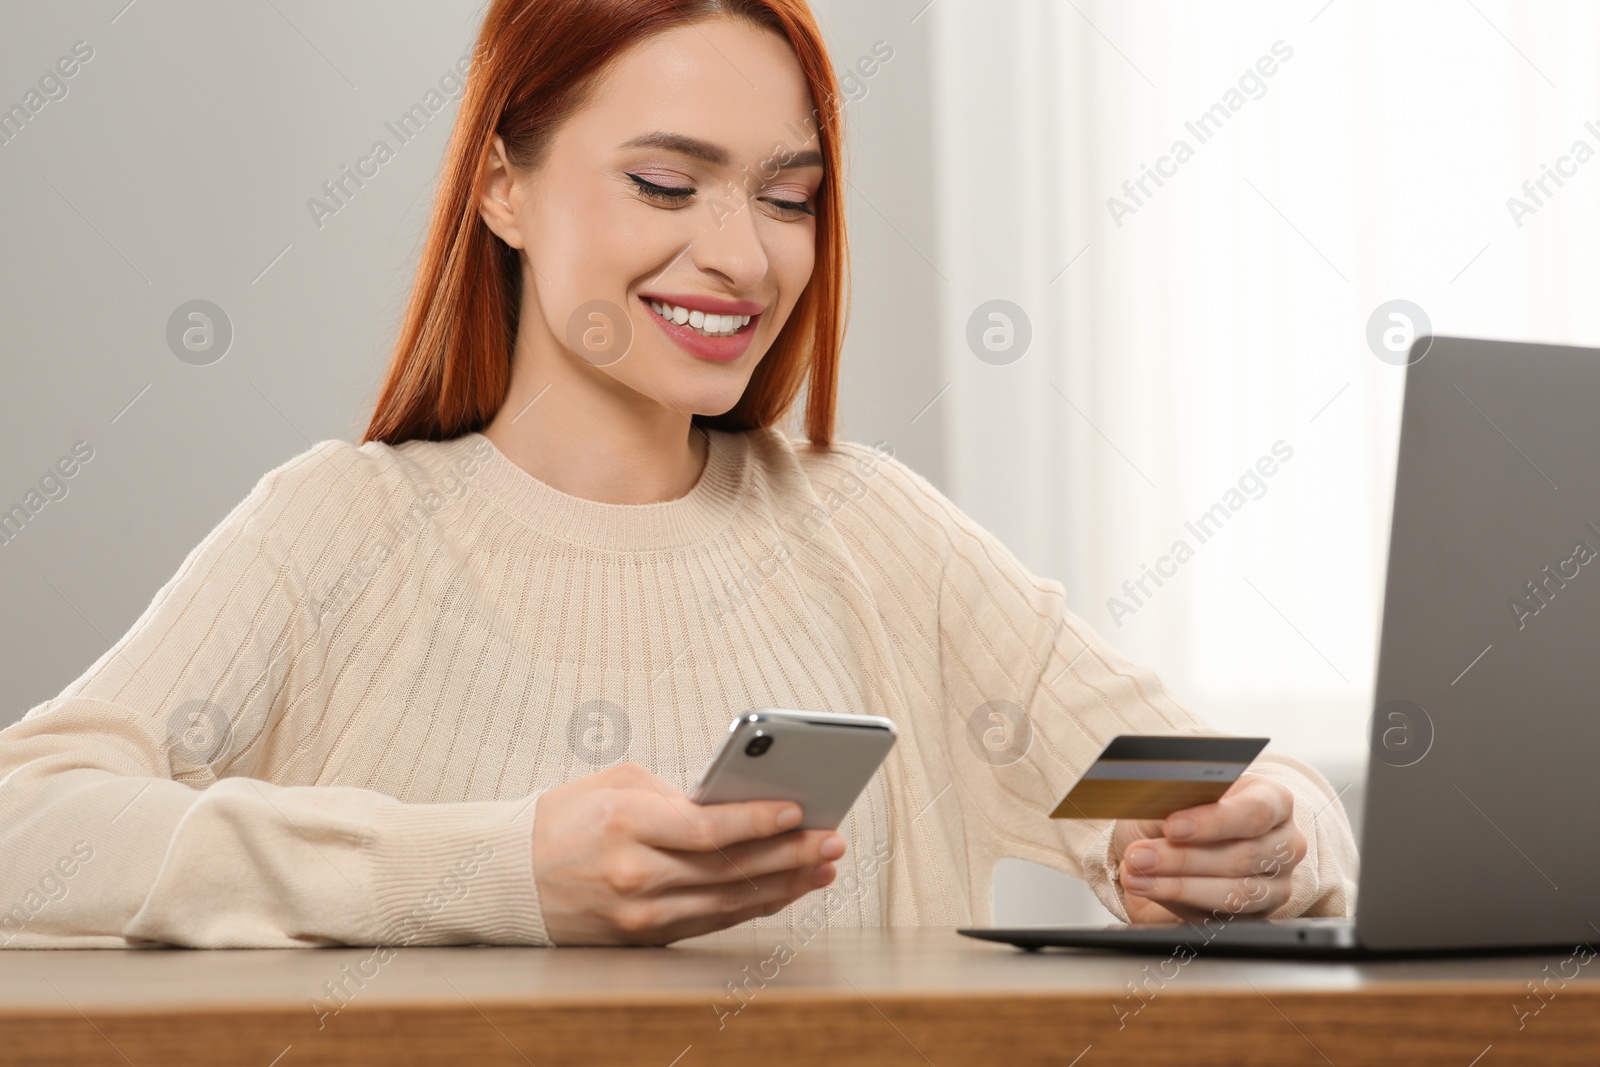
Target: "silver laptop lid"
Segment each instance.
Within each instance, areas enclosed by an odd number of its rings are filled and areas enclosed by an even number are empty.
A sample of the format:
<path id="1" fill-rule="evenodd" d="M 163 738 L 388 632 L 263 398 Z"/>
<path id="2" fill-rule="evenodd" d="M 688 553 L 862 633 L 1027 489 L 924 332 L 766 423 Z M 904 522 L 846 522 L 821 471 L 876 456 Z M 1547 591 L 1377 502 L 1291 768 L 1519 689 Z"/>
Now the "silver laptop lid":
<path id="1" fill-rule="evenodd" d="M 1416 341 L 1407 367 L 1370 747 L 1356 925 L 1359 942 L 1373 949 L 1600 944 L 1600 773 L 1600 434 L 1600 349 L 1424 336 Z"/>

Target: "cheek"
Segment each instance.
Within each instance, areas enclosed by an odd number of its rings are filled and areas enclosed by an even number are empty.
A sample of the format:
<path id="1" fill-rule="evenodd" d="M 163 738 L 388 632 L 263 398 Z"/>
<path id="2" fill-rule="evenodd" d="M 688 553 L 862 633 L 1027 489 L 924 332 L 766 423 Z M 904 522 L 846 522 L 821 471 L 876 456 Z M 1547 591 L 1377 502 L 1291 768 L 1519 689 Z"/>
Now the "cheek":
<path id="1" fill-rule="evenodd" d="M 537 273 L 532 280 L 555 327 L 564 309 L 575 308 L 592 300 L 622 301 L 630 283 L 670 257 L 671 249 L 664 255 L 658 250 L 666 245 L 661 234 L 653 234 L 623 205 L 594 194 L 573 196 L 541 205 L 530 213 L 526 227 L 528 258 Z"/>
<path id="2" fill-rule="evenodd" d="M 596 195 L 584 195 L 580 193 L 542 202 L 530 214 L 524 230 L 530 251 L 536 253 L 535 262 L 545 274 L 544 282 L 558 282 L 555 272 L 570 278 L 575 273 L 584 273 L 588 264 L 608 261 L 632 239 L 638 240 L 639 234 L 628 232 L 615 205 L 608 205 Z M 547 262 L 554 272 L 544 270 Z"/>
<path id="3" fill-rule="evenodd" d="M 796 224 L 789 227 L 792 232 L 785 235 L 781 254 L 784 260 L 784 269 L 793 273 L 802 286 L 809 278 L 814 268 L 816 258 L 817 222 L 806 224 Z"/>
<path id="4" fill-rule="evenodd" d="M 783 234 L 769 244 L 768 253 L 770 267 L 776 276 L 781 297 L 780 304 L 785 320 L 811 280 L 816 261 L 815 228 L 795 225 L 788 228 L 796 232 Z"/>

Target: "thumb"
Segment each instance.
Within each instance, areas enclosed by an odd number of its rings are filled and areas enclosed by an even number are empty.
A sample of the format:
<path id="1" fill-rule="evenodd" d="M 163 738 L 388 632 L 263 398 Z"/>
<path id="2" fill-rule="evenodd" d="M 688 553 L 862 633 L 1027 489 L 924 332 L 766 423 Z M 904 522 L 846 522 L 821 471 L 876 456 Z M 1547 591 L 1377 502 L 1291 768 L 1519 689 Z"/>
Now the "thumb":
<path id="1" fill-rule="evenodd" d="M 1119 860 L 1128 847 L 1135 841 L 1163 837 L 1164 820 L 1134 819 L 1132 820 L 1117 820 L 1113 831 L 1112 842 L 1114 858 Z"/>
<path id="2" fill-rule="evenodd" d="M 1164 820 L 1139 819 L 1131 821 L 1141 839 L 1164 838 Z"/>

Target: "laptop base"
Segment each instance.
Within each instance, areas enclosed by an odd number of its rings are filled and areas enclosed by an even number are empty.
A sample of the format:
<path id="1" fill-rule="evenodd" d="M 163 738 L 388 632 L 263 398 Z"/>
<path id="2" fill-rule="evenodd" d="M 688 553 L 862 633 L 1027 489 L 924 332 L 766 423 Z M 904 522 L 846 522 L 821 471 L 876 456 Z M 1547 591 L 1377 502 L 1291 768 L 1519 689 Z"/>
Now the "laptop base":
<path id="1" fill-rule="evenodd" d="M 1378 950 L 1362 946 L 1357 938 L 1354 917 L 1308 917 L 1269 919 L 1237 917 L 1230 920 L 1143 924 L 1075 925 L 1000 928 L 957 928 L 958 933 L 971 938 L 1009 944 L 1031 952 L 1051 947 L 1141 954 L 1231 957 L 1356 960 L 1464 956 L 1531 955 L 1567 949 L 1561 947 L 1507 946 Z"/>
<path id="2" fill-rule="evenodd" d="M 1097 949 L 1167 955 L 1183 951 L 1183 955 L 1290 955 L 1300 958 L 1322 955 L 1351 958 L 1362 954 L 1354 936 L 1354 920 L 1347 918 L 1256 919 L 1240 917 L 1227 920 L 1141 924 L 1075 925 L 1002 928 L 959 928 L 957 932 L 968 937 L 1010 944 L 1033 952 L 1046 947 Z"/>

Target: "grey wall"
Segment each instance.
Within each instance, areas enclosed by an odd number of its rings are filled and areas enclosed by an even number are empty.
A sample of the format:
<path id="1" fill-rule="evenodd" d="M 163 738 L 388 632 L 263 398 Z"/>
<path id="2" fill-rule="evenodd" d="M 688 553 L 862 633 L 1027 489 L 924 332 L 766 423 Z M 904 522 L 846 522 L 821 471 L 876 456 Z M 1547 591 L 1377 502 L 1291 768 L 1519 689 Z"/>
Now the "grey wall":
<path id="1" fill-rule="evenodd" d="M 357 436 L 384 363 L 415 256 L 428 193 L 453 111 L 439 113 L 335 215 L 315 223 L 306 202 L 381 136 L 399 146 L 383 125 L 423 97 L 469 45 L 472 9 L 465 3 L 327 5 L 298 0 L 220 5 L 189 0 L 108 0 L 70 5 L 12 5 L 0 35 L 0 108 L 11 108 L 80 40 L 93 55 L 0 151 L 0 302 L 5 386 L 0 395 L 0 508 L 22 501 L 56 460 L 84 440 L 94 456 L 0 553 L 6 703 L 0 721 L 9 722 L 71 681 L 125 631 L 190 550 L 267 470 L 323 438 Z M 213 302 L 233 331 L 227 352 L 203 367 L 180 359 L 167 339 L 169 318 L 194 299 Z"/>
<path id="2" fill-rule="evenodd" d="M 326 437 L 356 439 L 365 426 L 409 286 L 457 95 L 404 145 L 386 126 L 439 87 L 470 47 L 482 15 L 479 0 L 205 2 L 186 0 L 91 0 L 71 5 L 9 5 L 0 17 L 0 109 L 45 103 L 0 144 L 0 509 L 45 501 L 20 534 L 0 547 L 0 633 L 6 677 L 0 727 L 59 692 L 125 632 L 186 555 L 266 471 Z M 904 3 L 817 2 L 841 75 L 882 39 L 895 53 L 868 78 L 857 72 L 847 95 L 855 291 L 840 403 L 845 437 L 882 440 L 938 483 L 943 475 L 938 410 L 911 421 L 939 387 L 929 296 L 932 217 L 925 19 L 912 20 L 926 0 Z M 229 347 L 193 353 L 168 341 L 169 323 L 196 299 L 215 304 L 233 334 Z M 383 138 L 395 153 L 337 212 L 316 217 L 308 203 Z M 77 447 L 88 462 L 55 467 Z"/>
<path id="3" fill-rule="evenodd" d="M 889 441 L 897 455 L 942 488 L 947 488 L 943 416 L 939 405 L 928 406 L 949 381 L 937 336 L 936 302 L 944 289 L 937 264 L 933 130 L 929 85 L 936 74 L 931 65 L 929 0 L 812 0 L 827 35 L 846 98 L 847 166 L 853 294 L 841 384 L 841 418 L 845 437 L 866 442 Z M 893 58 L 878 65 L 866 61 L 876 47 Z"/>

